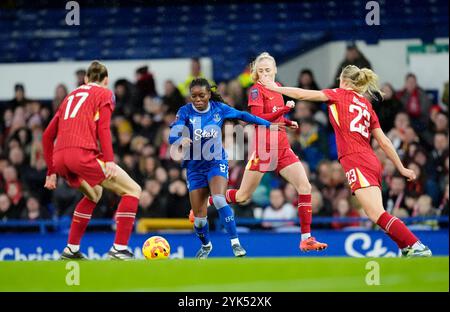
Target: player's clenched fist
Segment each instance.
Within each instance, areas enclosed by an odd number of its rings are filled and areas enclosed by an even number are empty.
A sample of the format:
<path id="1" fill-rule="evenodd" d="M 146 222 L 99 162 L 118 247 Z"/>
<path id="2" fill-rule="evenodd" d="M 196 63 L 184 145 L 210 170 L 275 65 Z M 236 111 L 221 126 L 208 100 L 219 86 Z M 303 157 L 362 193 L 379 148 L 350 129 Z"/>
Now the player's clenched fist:
<path id="1" fill-rule="evenodd" d="M 115 163 L 113 162 L 106 162 L 105 165 L 105 173 L 106 179 L 111 179 L 117 176 L 117 167 Z"/>
<path id="2" fill-rule="evenodd" d="M 408 181 L 412 181 L 416 180 L 417 177 L 416 176 L 415 172 L 413 170 L 405 168 L 402 169 L 400 173 L 405 177 L 406 177 Z"/>
<path id="3" fill-rule="evenodd" d="M 294 108 L 295 106 L 295 101 L 289 100 L 291 101 L 287 101 L 286 104 L 286 106 L 290 108 Z"/>
<path id="4" fill-rule="evenodd" d="M 52 190 L 56 189 L 56 185 L 57 179 L 56 174 L 51 174 L 50 176 L 46 176 L 46 179 L 44 187 L 50 190 Z"/>

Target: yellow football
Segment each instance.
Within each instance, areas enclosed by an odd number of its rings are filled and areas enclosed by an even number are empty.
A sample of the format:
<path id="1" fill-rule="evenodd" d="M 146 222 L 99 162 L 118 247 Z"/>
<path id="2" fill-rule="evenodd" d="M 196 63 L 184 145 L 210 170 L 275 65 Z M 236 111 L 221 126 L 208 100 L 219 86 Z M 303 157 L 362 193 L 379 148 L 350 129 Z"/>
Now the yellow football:
<path id="1" fill-rule="evenodd" d="M 143 254 L 146 259 L 151 260 L 162 259 L 166 259 L 169 257 L 170 253 L 170 246 L 166 239 L 160 236 L 155 236 L 148 238 L 144 243 L 142 249 Z"/>

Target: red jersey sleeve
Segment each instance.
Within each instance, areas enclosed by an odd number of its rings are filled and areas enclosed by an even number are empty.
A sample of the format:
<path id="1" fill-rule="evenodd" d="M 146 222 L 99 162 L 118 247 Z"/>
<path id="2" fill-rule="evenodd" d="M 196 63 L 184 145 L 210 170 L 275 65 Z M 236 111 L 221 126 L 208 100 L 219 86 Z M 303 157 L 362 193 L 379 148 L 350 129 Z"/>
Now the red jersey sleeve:
<path id="1" fill-rule="evenodd" d="M 100 108 L 99 117 L 97 129 L 97 134 L 100 144 L 103 155 L 103 160 L 106 162 L 110 162 L 114 160 L 114 155 L 112 145 L 112 141 L 110 125 L 111 118 L 112 112 L 111 106 L 105 105 Z"/>
<path id="2" fill-rule="evenodd" d="M 248 100 L 248 106 L 256 106 L 263 107 L 264 105 L 263 95 L 257 86 L 253 86 L 249 91 Z"/>
<path id="3" fill-rule="evenodd" d="M 53 165 L 53 156 L 54 142 L 56 138 L 58 130 L 59 116 L 59 110 L 57 112 L 47 127 L 43 134 L 42 140 L 44 157 L 45 161 L 47 165 L 47 177 L 56 172 Z"/>
<path id="4" fill-rule="evenodd" d="M 101 110 L 103 106 L 109 106 L 111 109 L 111 111 L 114 111 L 115 105 L 115 97 L 114 93 L 110 90 L 106 89 L 106 91 L 102 96 L 101 101 L 99 105 L 99 110 Z"/>
<path id="5" fill-rule="evenodd" d="M 341 94 L 340 89 L 336 88 L 337 89 L 325 89 L 321 91 L 328 97 L 328 104 L 333 104 L 339 101 Z"/>

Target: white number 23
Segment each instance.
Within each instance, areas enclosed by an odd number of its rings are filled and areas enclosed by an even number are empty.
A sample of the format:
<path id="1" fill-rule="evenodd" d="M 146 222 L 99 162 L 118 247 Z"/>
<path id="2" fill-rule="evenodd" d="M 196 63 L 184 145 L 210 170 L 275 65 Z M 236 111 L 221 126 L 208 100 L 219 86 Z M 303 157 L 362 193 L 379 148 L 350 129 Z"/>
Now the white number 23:
<path id="1" fill-rule="evenodd" d="M 368 110 L 362 108 L 362 107 L 355 105 L 350 105 L 349 108 L 350 113 L 356 112 L 359 114 L 351 121 L 350 126 L 350 131 L 352 132 L 356 132 L 360 133 L 363 137 L 368 138 L 369 138 L 369 132 L 368 130 L 370 126 L 370 118 L 371 116 Z"/>

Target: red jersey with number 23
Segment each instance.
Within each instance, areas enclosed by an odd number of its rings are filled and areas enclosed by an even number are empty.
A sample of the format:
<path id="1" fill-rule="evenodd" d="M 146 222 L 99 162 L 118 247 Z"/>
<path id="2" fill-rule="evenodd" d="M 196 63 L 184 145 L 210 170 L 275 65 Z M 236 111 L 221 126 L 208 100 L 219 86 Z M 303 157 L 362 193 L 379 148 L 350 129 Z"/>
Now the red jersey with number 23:
<path id="1" fill-rule="evenodd" d="M 59 117 L 57 138 L 54 149 L 56 151 L 66 148 L 73 147 L 77 147 L 91 150 L 98 151 L 98 146 L 97 123 L 100 111 L 103 106 L 109 106 L 113 112 L 115 102 L 113 93 L 109 90 L 92 83 L 79 87 L 70 93 L 61 104 L 57 113 Z"/>
<path id="2" fill-rule="evenodd" d="M 328 108 L 329 118 L 335 132 L 339 159 L 347 155 L 354 153 L 369 153 L 374 154 L 373 150 L 370 143 L 371 133 L 373 129 L 380 128 L 379 120 L 370 103 L 365 97 L 351 90 L 347 90 L 340 88 L 334 89 L 326 89 L 321 91 L 328 97 Z"/>

